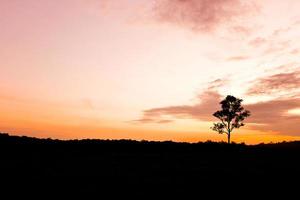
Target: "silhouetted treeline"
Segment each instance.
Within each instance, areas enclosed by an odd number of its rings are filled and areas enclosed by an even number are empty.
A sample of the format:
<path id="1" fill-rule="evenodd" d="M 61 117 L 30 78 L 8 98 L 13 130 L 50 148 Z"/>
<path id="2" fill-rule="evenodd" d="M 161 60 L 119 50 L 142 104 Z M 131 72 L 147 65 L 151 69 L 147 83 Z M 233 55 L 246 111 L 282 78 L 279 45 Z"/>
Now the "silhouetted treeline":
<path id="1" fill-rule="evenodd" d="M 89 193 L 103 193 L 111 190 L 132 192 L 132 194 L 140 195 L 151 192 L 169 191 L 173 193 L 200 192 L 206 192 L 208 188 L 218 190 L 225 187 L 241 187 L 254 181 L 256 189 L 274 184 L 274 188 L 284 183 L 285 185 L 300 177 L 300 142 L 285 142 L 273 144 L 266 144 L 252 145 L 219 143 L 215 142 L 181 143 L 168 141 L 160 142 L 124 140 L 71 140 L 67 141 L 26 137 L 10 136 L 6 134 L 0 134 L 0 169 L 2 173 L 1 180 L 5 184 L 5 188 L 12 188 L 16 190 L 22 190 L 31 191 L 32 189 L 40 191 Z"/>

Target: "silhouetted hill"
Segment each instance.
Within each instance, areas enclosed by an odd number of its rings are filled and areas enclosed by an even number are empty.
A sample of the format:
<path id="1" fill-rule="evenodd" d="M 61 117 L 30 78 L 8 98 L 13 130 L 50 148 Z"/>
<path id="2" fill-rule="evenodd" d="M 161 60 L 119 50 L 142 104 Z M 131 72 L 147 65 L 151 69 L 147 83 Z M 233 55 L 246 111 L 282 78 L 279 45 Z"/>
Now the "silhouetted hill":
<path id="1" fill-rule="evenodd" d="M 216 143 L 217 142 L 191 143 L 159 142 L 124 140 L 71 140 L 67 141 L 26 137 L 10 136 L 6 134 L 0 134 L 0 157 L 1 181 L 4 186 L 5 190 L 10 189 L 29 192 L 41 191 L 49 193 L 63 192 L 95 194 L 104 193 L 110 191 L 127 192 L 137 195 L 144 195 L 149 193 L 168 192 L 175 194 L 184 194 L 188 192 L 197 193 L 203 193 L 211 189 L 219 190 L 226 188 L 244 189 L 249 186 L 254 187 L 256 191 L 272 185 L 273 188 L 285 186 L 300 177 L 300 142 L 285 142 L 274 144 L 265 144 L 255 145 Z"/>

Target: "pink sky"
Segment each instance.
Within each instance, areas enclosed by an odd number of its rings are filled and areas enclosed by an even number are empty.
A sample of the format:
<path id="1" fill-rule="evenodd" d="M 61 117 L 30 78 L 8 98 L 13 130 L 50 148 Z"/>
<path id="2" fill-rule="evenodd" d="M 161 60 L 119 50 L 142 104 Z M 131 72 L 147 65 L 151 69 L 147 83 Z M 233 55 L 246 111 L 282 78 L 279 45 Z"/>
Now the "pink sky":
<path id="1" fill-rule="evenodd" d="M 300 65 L 299 61 L 300 47 L 300 1 L 296 0 L 279 1 L 275 0 L 128 0 L 0 0 L 0 131 L 14 134 L 41 137 L 64 138 L 122 138 L 156 140 L 195 141 L 211 139 L 221 140 L 226 138 L 211 131 L 210 127 L 214 119 L 210 116 L 218 107 L 218 102 L 228 93 L 244 99 L 245 107 L 249 108 L 253 114 L 246 125 L 233 136 L 234 141 L 252 143 L 300 139 Z"/>

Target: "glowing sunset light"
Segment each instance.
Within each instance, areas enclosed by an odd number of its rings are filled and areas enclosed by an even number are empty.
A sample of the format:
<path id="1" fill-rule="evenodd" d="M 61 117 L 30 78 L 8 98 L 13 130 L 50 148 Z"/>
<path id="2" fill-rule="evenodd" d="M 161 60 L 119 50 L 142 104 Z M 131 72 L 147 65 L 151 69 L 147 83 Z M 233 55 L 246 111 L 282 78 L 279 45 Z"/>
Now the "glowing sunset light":
<path id="1" fill-rule="evenodd" d="M 67 139 L 74 138 L 129 139 L 166 140 L 183 141 L 224 140 L 222 136 L 215 135 L 210 128 L 215 119 L 211 116 L 219 107 L 220 100 L 229 94 L 244 99 L 243 105 L 253 114 L 245 121 L 246 125 L 233 136 L 233 141 L 252 143 L 300 139 L 300 36 L 300 1 L 296 0 L 279 1 L 275 0 L 229 0 L 225 1 L 215 0 L 208 1 L 196 0 L 49 0 L 40 1 L 31 0 L 0 0 L 0 132 L 7 132 L 18 135 Z"/>
<path id="2" fill-rule="evenodd" d="M 293 109 L 288 111 L 288 114 L 295 115 L 300 115 L 300 108 L 296 109 Z"/>

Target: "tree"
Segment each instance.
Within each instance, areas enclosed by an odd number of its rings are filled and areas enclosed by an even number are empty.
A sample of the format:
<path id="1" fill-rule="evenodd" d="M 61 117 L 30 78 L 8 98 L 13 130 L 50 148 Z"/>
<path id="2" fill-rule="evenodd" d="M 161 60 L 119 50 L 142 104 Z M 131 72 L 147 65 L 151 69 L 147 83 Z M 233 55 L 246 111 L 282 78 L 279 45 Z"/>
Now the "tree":
<path id="1" fill-rule="evenodd" d="M 228 139 L 228 143 L 230 143 L 230 139 L 232 131 L 236 128 L 237 129 L 245 125 L 244 124 L 243 122 L 246 118 L 250 116 L 250 111 L 244 109 L 241 104 L 243 100 L 230 95 L 228 95 L 225 99 L 220 102 L 222 110 L 217 111 L 212 115 L 217 118 L 222 122 L 215 123 L 214 122 L 213 127 L 210 128 L 220 134 L 224 134 L 223 133 L 227 134 Z"/>

